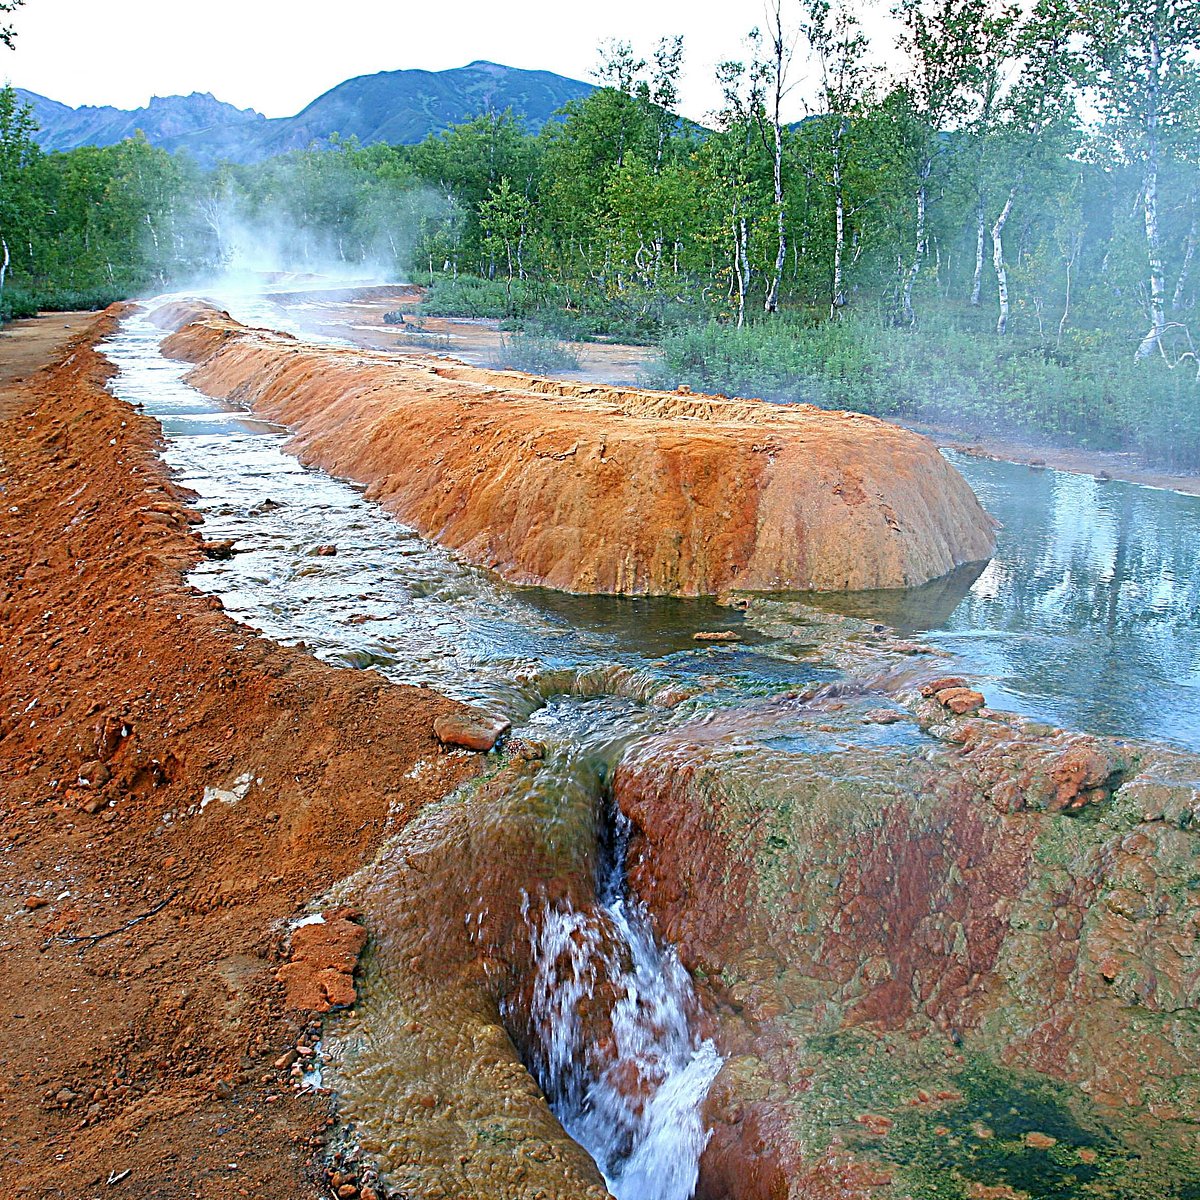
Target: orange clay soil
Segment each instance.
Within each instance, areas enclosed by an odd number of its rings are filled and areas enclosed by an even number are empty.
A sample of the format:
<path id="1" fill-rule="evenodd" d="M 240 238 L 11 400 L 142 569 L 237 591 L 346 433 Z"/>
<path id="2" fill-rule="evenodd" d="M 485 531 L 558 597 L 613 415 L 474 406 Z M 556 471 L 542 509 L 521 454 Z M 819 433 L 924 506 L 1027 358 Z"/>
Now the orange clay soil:
<path id="1" fill-rule="evenodd" d="M 208 306 L 184 301 L 159 308 L 154 319 L 175 332 L 164 344 L 165 353 L 198 364 L 188 381 L 212 396 L 240 403 L 297 431 L 292 448 L 302 460 L 368 486 L 367 492 L 406 523 L 511 581 L 582 593 L 709 595 L 739 589 L 752 591 L 851 590 L 918 585 L 992 553 L 995 527 L 963 479 L 928 439 L 870 417 L 794 406 L 578 384 L 371 352 L 323 347 L 244 327 Z"/>
<path id="2" fill-rule="evenodd" d="M 111 312 L 75 324 L 73 341 L 5 332 L 0 349 L 51 363 L 22 382 L 28 361 L 0 385 L 0 842 L 0 1174 L 6 1197 L 315 1197 L 335 1194 L 319 1160 L 329 1118 L 327 1097 L 299 1094 L 290 1071 L 295 1044 L 314 1033 L 308 1014 L 287 1009 L 276 975 L 287 938 L 287 921 L 338 879 L 371 858 L 385 835 L 473 770 L 474 758 L 439 751 L 432 720 L 457 706 L 427 691 L 392 686 L 374 673 L 337 670 L 247 633 L 180 579 L 201 554 L 186 502 L 155 455 L 158 427 L 104 390 L 109 365 L 91 347 L 117 319 Z M 249 785 L 242 800 L 201 805 L 206 787 L 233 791 L 239 778 Z"/>

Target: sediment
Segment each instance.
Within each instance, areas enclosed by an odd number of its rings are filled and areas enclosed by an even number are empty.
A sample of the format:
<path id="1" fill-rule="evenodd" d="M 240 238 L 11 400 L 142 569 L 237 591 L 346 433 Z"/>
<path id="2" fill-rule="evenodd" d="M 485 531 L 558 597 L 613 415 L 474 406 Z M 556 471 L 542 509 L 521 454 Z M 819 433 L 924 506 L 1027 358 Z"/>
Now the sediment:
<path id="1" fill-rule="evenodd" d="M 630 849 L 631 882 L 700 983 L 726 1063 L 707 1101 L 714 1136 L 703 1161 L 699 1197 L 893 1196 L 937 1193 L 962 1196 L 1067 1195 L 1190 1195 L 1200 1181 L 1200 1059 L 1195 1038 L 1200 999 L 1200 940 L 1192 889 L 1200 847 L 1200 759 L 1169 749 L 1066 733 L 982 708 L 982 697 L 920 662 L 885 673 L 864 689 L 788 697 L 686 726 L 642 745 L 617 768 L 613 791 L 637 831 Z M 845 654 L 864 663 L 893 654 L 882 640 L 839 620 L 832 627 Z M 904 732 L 895 748 L 866 745 L 852 733 L 882 718 Z M 804 754 L 778 746 L 790 738 L 811 739 Z"/>
<path id="2" fill-rule="evenodd" d="M 234 402 L 290 427 L 297 434 L 290 448 L 305 462 L 367 486 L 367 494 L 416 530 L 518 584 L 542 585 L 570 592 L 696 596 L 730 591 L 856 590 L 920 585 L 967 563 L 991 557 L 995 526 L 958 472 L 921 436 L 866 416 L 754 401 L 567 383 L 419 358 L 311 345 L 265 331 L 249 329 L 199 302 L 179 302 L 157 309 L 154 320 L 175 332 L 163 343 L 166 354 L 198 364 L 187 380 L 211 396 Z"/>
<path id="3" fill-rule="evenodd" d="M 446 753 L 433 735 L 433 722 L 460 707 L 424 689 L 393 686 L 374 673 L 334 669 L 256 636 L 182 581 L 202 555 L 186 493 L 172 483 L 158 455 L 159 427 L 105 390 L 111 368 L 94 345 L 117 325 L 116 310 L 91 319 L 39 374 L 5 389 L 0 435 L 0 785 L 3 1020 L 8 1031 L 0 1089 L 0 1173 L 11 1196 L 70 1197 L 97 1195 L 111 1177 L 131 1196 L 327 1196 L 321 1160 L 329 1117 L 328 1096 L 297 1089 L 296 1043 L 311 1044 L 318 1032 L 307 1012 L 288 1008 L 276 973 L 288 957 L 289 918 L 373 855 L 386 836 L 475 770 L 474 756 Z"/>

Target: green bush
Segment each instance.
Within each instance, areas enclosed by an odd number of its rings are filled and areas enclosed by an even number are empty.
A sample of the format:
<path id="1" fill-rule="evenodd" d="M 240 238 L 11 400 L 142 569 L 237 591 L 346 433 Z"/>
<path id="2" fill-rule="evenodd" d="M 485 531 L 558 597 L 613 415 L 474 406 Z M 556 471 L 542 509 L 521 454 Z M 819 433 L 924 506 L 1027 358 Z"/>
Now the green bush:
<path id="1" fill-rule="evenodd" d="M 81 290 L 40 289 L 23 286 L 8 286 L 0 295 L 0 322 L 33 316 L 42 311 L 64 312 L 69 311 L 92 311 L 104 308 L 116 301 L 127 298 L 129 293 L 122 289 L 109 288 Z"/>
<path id="2" fill-rule="evenodd" d="M 671 390 L 683 383 L 698 391 L 760 397 L 781 402 L 798 401 L 945 426 L 965 436 L 1012 435 L 1093 449 L 1136 451 L 1175 469 L 1200 468 L 1200 423 L 1194 417 L 1200 402 L 1200 386 L 1185 365 L 1173 371 L 1157 360 L 1136 364 L 1124 345 L 1080 337 L 1058 346 L 1034 340 L 946 328 L 901 329 L 853 315 L 835 321 L 758 323 L 740 329 L 715 323 L 674 332 L 663 339 L 660 357 L 647 372 L 646 383 Z"/>
<path id="3" fill-rule="evenodd" d="M 501 369 L 514 369 L 533 374 L 549 374 L 580 369 L 581 362 L 569 346 L 557 340 L 533 333 L 516 332 L 501 339 L 501 347 L 492 364 Z"/>

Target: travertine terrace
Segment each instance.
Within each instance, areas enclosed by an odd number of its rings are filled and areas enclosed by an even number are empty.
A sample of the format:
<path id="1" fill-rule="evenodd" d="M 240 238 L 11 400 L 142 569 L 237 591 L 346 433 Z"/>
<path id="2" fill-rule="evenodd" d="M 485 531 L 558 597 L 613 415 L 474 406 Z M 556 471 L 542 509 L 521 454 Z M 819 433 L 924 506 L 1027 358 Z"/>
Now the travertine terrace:
<path id="1" fill-rule="evenodd" d="M 164 345 L 165 353 L 198 364 L 188 380 L 209 395 L 241 404 L 296 431 L 294 450 L 304 461 L 367 486 L 368 494 L 414 528 L 514 583 L 547 586 L 571 592 L 692 596 L 747 591 L 853 590 L 916 586 L 992 554 L 995 526 L 964 480 L 927 439 L 873 418 L 793 405 L 573 384 L 420 358 L 310 345 L 282 335 L 246 328 L 209 306 L 188 302 L 162 306 L 154 318 L 173 332 Z"/>

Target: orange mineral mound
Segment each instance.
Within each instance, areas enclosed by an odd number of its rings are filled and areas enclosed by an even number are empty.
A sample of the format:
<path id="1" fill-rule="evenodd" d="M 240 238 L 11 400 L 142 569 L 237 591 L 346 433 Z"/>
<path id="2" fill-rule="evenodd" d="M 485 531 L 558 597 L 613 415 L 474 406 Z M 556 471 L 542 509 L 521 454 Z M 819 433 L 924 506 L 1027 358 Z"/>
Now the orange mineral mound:
<path id="1" fill-rule="evenodd" d="M 199 364 L 188 378 L 195 387 L 293 428 L 292 449 L 303 461 L 367 486 L 367 494 L 417 530 L 516 584 L 542 585 L 571 592 L 696 596 L 730 591 L 852 590 L 916 586 L 993 553 L 995 525 L 961 476 L 926 438 L 870 417 L 792 405 L 576 384 L 413 357 L 313 345 L 240 325 L 215 309 L 181 303 L 155 317 L 176 332 L 163 343 L 166 354 Z"/>

